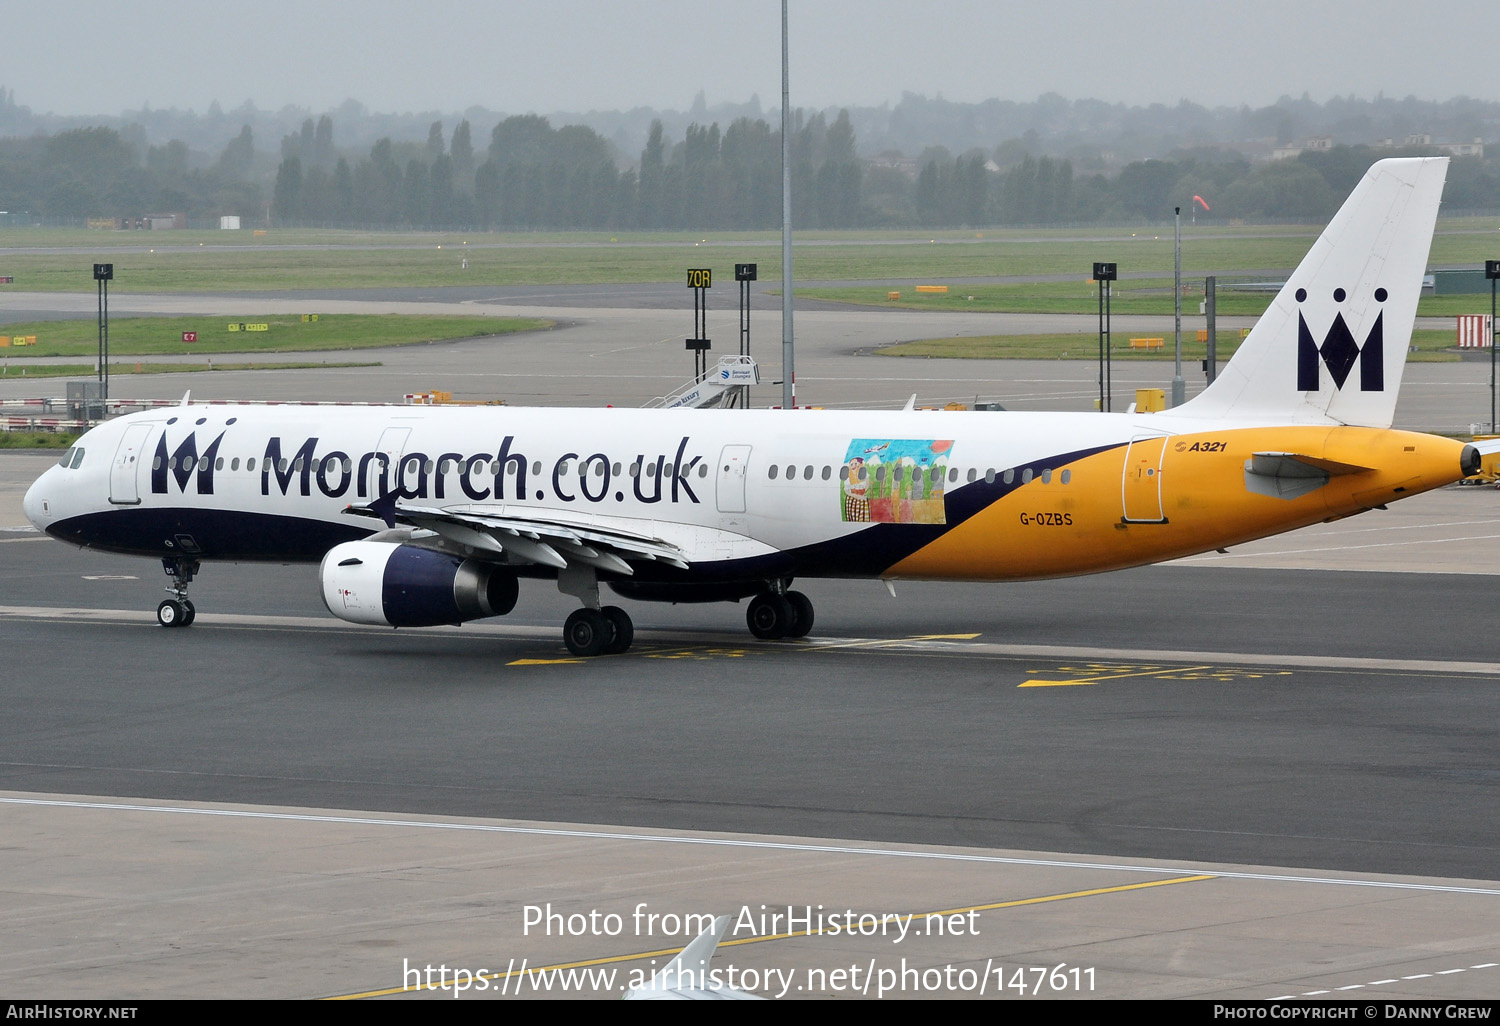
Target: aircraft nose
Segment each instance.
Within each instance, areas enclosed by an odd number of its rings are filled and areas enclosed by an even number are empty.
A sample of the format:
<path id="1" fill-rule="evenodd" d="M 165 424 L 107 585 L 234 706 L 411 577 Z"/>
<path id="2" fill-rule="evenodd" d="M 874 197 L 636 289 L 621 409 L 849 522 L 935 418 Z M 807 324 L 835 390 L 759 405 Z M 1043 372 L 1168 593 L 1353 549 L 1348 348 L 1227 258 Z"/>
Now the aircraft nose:
<path id="1" fill-rule="evenodd" d="M 29 522 L 40 530 L 45 531 L 51 520 L 50 502 L 46 497 L 48 492 L 47 481 L 53 470 L 49 470 L 33 483 L 24 495 L 22 505 L 24 513 Z"/>

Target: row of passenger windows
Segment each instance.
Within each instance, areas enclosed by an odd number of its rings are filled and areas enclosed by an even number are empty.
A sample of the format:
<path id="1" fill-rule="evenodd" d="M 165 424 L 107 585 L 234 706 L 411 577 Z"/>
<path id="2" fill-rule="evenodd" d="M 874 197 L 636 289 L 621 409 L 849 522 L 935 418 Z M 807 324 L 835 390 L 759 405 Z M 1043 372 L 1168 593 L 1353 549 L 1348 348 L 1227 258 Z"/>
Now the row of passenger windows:
<path id="1" fill-rule="evenodd" d="M 894 482 L 901 482 L 909 474 L 914 481 L 927 477 L 935 484 L 944 479 L 943 468 L 908 468 L 898 465 L 893 467 L 877 466 L 872 473 L 876 482 L 885 482 L 888 472 Z M 768 480 L 813 480 L 816 475 L 824 481 L 832 480 L 832 466 L 824 465 L 820 471 L 813 465 L 783 467 L 773 464 L 767 470 Z M 194 460 L 184 457 L 167 457 L 167 470 L 208 470 L 210 461 L 207 456 Z M 426 460 L 422 470 L 429 475 L 435 471 L 444 475 L 463 469 L 464 461 L 446 458 L 438 461 Z M 983 481 L 992 484 L 998 479 L 1008 485 L 1016 481 L 1017 471 L 1013 468 L 997 472 L 993 467 L 982 471 Z M 628 466 L 629 476 L 655 478 L 658 464 L 636 462 Z M 603 477 L 606 464 L 596 460 L 578 465 L 579 476 Z M 76 469 L 82 462 L 85 450 L 81 447 L 67 450 L 59 465 Z M 283 473 L 303 470 L 303 458 L 293 460 L 281 458 L 276 469 Z M 492 460 L 488 466 L 478 464 L 478 472 L 499 476 L 501 463 Z M 872 474 L 867 466 L 860 466 L 855 474 L 856 481 L 867 481 Z M 980 480 L 981 472 L 976 468 L 969 468 L 964 476 L 968 484 Z M 961 471 L 957 467 L 949 467 L 946 476 L 948 483 L 958 483 Z M 1022 484 L 1030 483 L 1034 475 L 1033 469 L 1025 468 L 1018 473 Z M 353 460 L 345 458 L 339 461 L 341 471 L 346 474 L 353 472 Z M 1051 483 L 1055 471 L 1043 468 L 1041 476 L 1042 483 Z M 1065 469 L 1060 472 L 1060 484 L 1070 484 L 1072 471 Z M 850 467 L 842 466 L 837 475 L 842 482 L 850 478 Z M 241 460 L 237 456 L 228 461 L 230 471 L 240 470 Z M 252 457 L 245 460 L 245 470 L 254 472 L 258 460 Z M 674 475 L 675 465 L 665 464 L 660 468 L 663 476 Z M 532 476 L 542 475 L 542 463 L 536 460 L 531 467 Z M 227 463 L 223 456 L 214 460 L 214 469 L 222 471 Z M 560 473 L 565 476 L 573 471 L 571 461 L 560 466 Z M 697 466 L 697 477 L 704 478 L 708 473 L 707 464 Z M 611 474 L 618 477 L 623 466 L 616 461 L 610 468 Z M 506 461 L 507 472 L 514 475 L 518 466 L 512 461 Z M 155 456 L 152 469 L 162 469 L 162 457 Z M 376 463 L 382 466 L 389 464 L 388 457 L 376 456 Z"/>
<path id="2" fill-rule="evenodd" d="M 185 456 L 166 458 L 167 470 L 207 470 L 211 460 L 206 456 L 194 460 Z M 467 461 L 446 458 L 440 461 L 426 460 L 421 470 L 430 475 L 435 471 L 444 475 L 462 470 Z M 578 476 L 603 477 L 606 464 L 598 460 L 578 465 Z M 657 477 L 657 463 L 648 464 L 634 463 L 628 467 L 629 476 Z M 303 458 L 299 457 L 294 460 L 280 459 L 275 468 L 282 472 L 303 470 Z M 500 462 L 491 461 L 487 464 L 477 463 L 475 472 L 499 476 Z M 353 472 L 353 461 L 347 457 L 337 462 L 342 472 L 346 474 Z M 673 476 L 677 467 L 672 464 L 662 464 L 660 472 L 663 477 Z M 252 456 L 244 461 L 246 471 L 254 472 L 258 461 Z M 236 456 L 228 461 L 229 469 L 234 472 L 240 470 L 241 460 Z M 559 474 L 566 475 L 573 472 L 572 460 L 561 465 Z M 542 474 L 542 462 L 532 462 L 531 472 L 534 477 Z M 225 457 L 218 457 L 213 463 L 216 470 L 224 470 L 226 463 Z M 379 454 L 374 461 L 381 467 L 389 466 L 389 458 Z M 707 464 L 699 464 L 696 475 L 701 478 L 708 476 Z M 507 473 L 514 475 L 519 467 L 512 461 L 506 461 Z M 616 461 L 611 468 L 611 474 L 618 477 L 623 466 Z M 153 461 L 153 469 L 162 470 L 162 459 L 158 454 Z M 72 465 L 77 466 L 83 453 L 80 449 Z M 691 467 L 683 473 L 692 474 Z M 314 460 L 316 467 L 321 461 Z"/>
<path id="3" fill-rule="evenodd" d="M 915 482 L 927 477 L 934 485 L 944 479 L 943 467 L 932 467 L 925 470 L 897 465 L 892 467 L 878 466 L 872 471 L 876 482 L 885 482 L 888 471 L 894 481 L 901 482 L 908 473 Z M 790 464 L 783 468 L 774 464 L 768 467 L 767 475 L 769 480 L 795 480 L 799 475 L 799 466 Z M 998 472 L 992 467 L 981 472 L 984 482 L 993 484 L 998 478 L 1008 485 L 1016 481 L 1017 471 L 1013 468 Z M 826 482 L 832 478 L 832 466 L 822 466 L 820 474 L 814 465 L 800 467 L 801 480 L 810 481 L 817 475 Z M 866 481 L 871 475 L 869 467 L 861 465 L 854 476 L 856 481 Z M 968 468 L 964 479 L 970 484 L 980 479 L 981 471 L 976 468 Z M 958 483 L 960 476 L 959 467 L 949 467 L 945 479 L 951 483 Z M 1022 483 L 1030 483 L 1034 475 L 1033 469 L 1025 468 L 1018 472 Z M 1041 476 L 1042 483 L 1052 483 L 1053 469 L 1042 469 Z M 846 465 L 840 468 L 838 476 L 842 482 L 850 479 L 850 468 Z M 1070 484 L 1071 470 L 1063 469 L 1060 475 L 1060 484 Z"/>

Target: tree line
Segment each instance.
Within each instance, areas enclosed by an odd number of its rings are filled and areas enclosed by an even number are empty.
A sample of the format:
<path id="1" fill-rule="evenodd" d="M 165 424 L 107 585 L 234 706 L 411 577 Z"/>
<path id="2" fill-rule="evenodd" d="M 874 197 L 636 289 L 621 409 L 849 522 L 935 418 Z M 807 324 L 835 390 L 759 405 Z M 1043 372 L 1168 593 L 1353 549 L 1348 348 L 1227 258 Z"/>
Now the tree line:
<path id="1" fill-rule="evenodd" d="M 220 214 L 238 214 L 247 225 L 353 228 L 459 228 L 493 230 L 774 230 L 781 222 L 781 133 L 760 118 L 738 117 L 726 126 L 689 124 L 681 140 L 671 140 L 656 120 L 636 161 L 622 162 L 611 143 L 586 125 L 555 126 L 535 114 L 502 119 L 478 149 L 468 121 L 431 124 L 425 143 L 380 138 L 363 154 L 337 147 L 334 122 L 326 115 L 281 138 L 279 161 L 258 150 L 248 124 L 212 161 L 195 161 L 182 141 L 152 147 L 105 127 L 75 129 L 48 136 L 0 139 L 0 210 L 53 224 L 181 211 L 195 224 L 214 224 Z M 1068 158 L 1030 152 L 1016 140 L 956 155 L 936 146 L 911 159 L 897 152 L 861 159 L 847 111 L 832 117 L 798 114 L 791 136 L 793 223 L 803 229 L 1124 223 L 1163 220 L 1203 199 L 1212 218 L 1273 221 L 1326 219 L 1376 158 L 1424 150 L 1345 146 L 1302 153 L 1294 159 L 1254 164 L 1233 149 L 1203 148 L 1131 163 L 1115 174 L 1078 173 Z M 1446 211 L 1500 211 L 1500 179 L 1492 161 L 1460 156 L 1449 166 Z"/>

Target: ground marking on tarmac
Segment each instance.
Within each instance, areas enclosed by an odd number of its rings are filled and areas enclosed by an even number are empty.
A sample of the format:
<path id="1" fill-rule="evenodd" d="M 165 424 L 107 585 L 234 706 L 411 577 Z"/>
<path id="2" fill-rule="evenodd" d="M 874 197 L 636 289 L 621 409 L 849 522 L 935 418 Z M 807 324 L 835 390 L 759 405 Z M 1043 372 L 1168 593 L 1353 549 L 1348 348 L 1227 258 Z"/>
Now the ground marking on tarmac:
<path id="1" fill-rule="evenodd" d="M 1021 682 L 1018 687 L 1052 687 L 1095 684 L 1104 681 L 1134 677 L 1149 677 L 1161 680 L 1178 680 L 1227 682 L 1261 678 L 1267 676 L 1291 676 L 1291 670 L 1259 670 L 1209 665 L 1178 667 L 1163 665 L 1122 665 L 1092 664 L 1083 667 L 1061 666 L 1051 670 L 1032 670 L 1032 674 L 1048 672 L 1082 674 L 1086 676 L 1060 680 L 1030 679 Z"/>
<path id="2" fill-rule="evenodd" d="M 936 911 L 902 914 L 888 913 L 881 916 L 882 923 L 888 920 L 910 922 L 959 915 L 1042 904 L 1215 879 L 1212 874 L 1200 874 L 1175 878 L 1024 898 Z M 577 968 L 677 955 L 684 948 L 670 948 L 535 967 L 524 967 L 503 972 L 475 973 L 476 980 L 503 981 L 530 973 L 539 975 Z M 718 947 L 723 948 L 817 936 L 847 928 L 823 926 L 818 928 L 721 941 Z M 449 990 L 447 985 L 429 983 L 412 988 L 402 987 L 339 995 L 327 1000 L 350 1000 L 388 996 L 422 990 Z"/>
<path id="3" fill-rule="evenodd" d="M 1350 991 L 1369 987 L 1389 985 L 1404 981 L 1410 981 L 1433 978 L 1437 976 L 1448 976 L 1475 970 L 1480 970 L 1498 967 L 1500 963 L 1491 962 L 1471 966 L 1410 975 L 1401 977 L 1399 981 L 1395 978 L 1381 979 L 1365 984 L 1355 984 L 1334 988 L 1334 991 L 1326 990 L 1316 990 L 1294 994 L 1282 995 L 1268 999 L 1273 1001 L 1294 1000 L 1298 998 L 1324 995 L 1335 991 L 1339 992 Z"/>
<path id="4" fill-rule="evenodd" d="M 817 844 L 675 834 L 648 834 L 617 831 L 462 822 L 251 810 L 0 796 L 0 805 L 8 805 L 299 822 L 569 838 L 848 855 L 1138 873 L 1180 878 L 1184 873 L 1208 875 L 1219 879 L 1357 887 L 1391 890 L 1478 895 L 1500 898 L 1500 889 L 1416 882 L 1219 870 L 1180 865 L 1165 866 L 992 855 L 965 852 L 937 851 L 830 844 Z"/>

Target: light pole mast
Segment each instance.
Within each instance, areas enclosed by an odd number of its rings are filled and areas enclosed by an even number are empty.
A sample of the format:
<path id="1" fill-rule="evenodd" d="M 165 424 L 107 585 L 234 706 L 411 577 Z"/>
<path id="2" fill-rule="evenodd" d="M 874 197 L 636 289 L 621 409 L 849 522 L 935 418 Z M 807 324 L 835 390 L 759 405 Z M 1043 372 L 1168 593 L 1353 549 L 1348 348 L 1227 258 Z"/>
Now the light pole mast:
<path id="1" fill-rule="evenodd" d="M 795 387 L 793 313 L 793 264 L 791 234 L 791 120 L 789 108 L 788 9 L 787 0 L 782 0 L 782 98 L 781 102 L 782 142 L 782 195 L 783 217 L 782 233 L 783 277 L 783 384 L 782 406 L 784 410 L 796 409 Z"/>
<path id="2" fill-rule="evenodd" d="M 1175 207 L 1174 212 L 1174 306 L 1175 328 L 1175 370 L 1172 386 L 1172 408 L 1178 407 L 1185 402 L 1185 385 L 1182 373 L 1181 306 L 1181 272 L 1180 207 Z"/>

